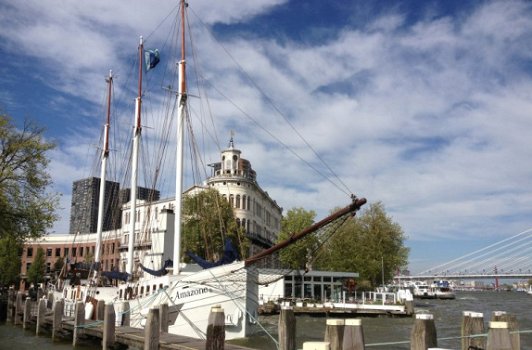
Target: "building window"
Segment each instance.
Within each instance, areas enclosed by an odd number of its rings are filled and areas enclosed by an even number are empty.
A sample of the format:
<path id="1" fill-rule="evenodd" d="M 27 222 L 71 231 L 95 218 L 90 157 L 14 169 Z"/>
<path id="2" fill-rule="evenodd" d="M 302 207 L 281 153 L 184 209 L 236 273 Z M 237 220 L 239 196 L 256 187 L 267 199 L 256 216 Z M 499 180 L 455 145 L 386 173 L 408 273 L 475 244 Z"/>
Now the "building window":
<path id="1" fill-rule="evenodd" d="M 236 208 L 240 209 L 238 208 L 240 208 L 240 203 L 241 197 L 242 196 L 238 195 L 236 197 Z"/>
<path id="2" fill-rule="evenodd" d="M 246 195 L 243 195 L 242 198 L 242 209 L 244 209 L 245 211 L 246 207 Z"/>
<path id="3" fill-rule="evenodd" d="M 46 252 L 46 256 L 49 257 L 53 256 L 52 255 L 52 250 L 51 248 L 47 248 Z"/>
<path id="4" fill-rule="evenodd" d="M 67 257 L 68 257 L 69 252 L 69 248 L 64 248 L 64 256 Z"/>
<path id="5" fill-rule="evenodd" d="M 229 195 L 229 203 L 232 209 L 233 207 L 234 209 L 234 195 L 230 194 L 232 195 Z"/>
<path id="6" fill-rule="evenodd" d="M 32 257 L 33 255 L 33 249 L 32 247 L 28 247 L 27 250 L 27 257 Z"/>
<path id="7" fill-rule="evenodd" d="M 111 253 L 114 254 L 115 248 L 115 243 L 112 243 Z"/>
<path id="8" fill-rule="evenodd" d="M 46 263 L 46 273 L 50 273 L 51 269 L 51 263 Z"/>
<path id="9" fill-rule="evenodd" d="M 57 257 L 61 256 L 61 248 L 56 248 L 55 251 L 55 256 Z"/>
<path id="10" fill-rule="evenodd" d="M 77 248 L 75 247 L 73 247 L 72 250 L 72 257 L 75 257 L 77 252 Z"/>
<path id="11" fill-rule="evenodd" d="M 79 252 L 79 256 L 82 257 L 84 252 L 84 247 L 80 247 Z"/>

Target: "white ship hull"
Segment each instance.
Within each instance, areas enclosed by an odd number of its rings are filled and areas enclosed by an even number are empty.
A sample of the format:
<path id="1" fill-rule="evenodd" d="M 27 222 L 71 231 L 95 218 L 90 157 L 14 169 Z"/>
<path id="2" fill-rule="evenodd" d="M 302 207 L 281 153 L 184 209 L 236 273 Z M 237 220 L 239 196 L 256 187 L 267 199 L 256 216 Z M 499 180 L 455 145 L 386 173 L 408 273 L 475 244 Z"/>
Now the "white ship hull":
<path id="1" fill-rule="evenodd" d="M 124 284 L 118 287 L 108 287 L 98 288 L 94 299 L 113 302 L 117 316 L 117 322 L 121 321 L 123 313 L 129 314 L 130 326 L 138 328 L 144 327 L 149 309 L 156 308 L 163 304 L 169 304 L 169 333 L 201 339 L 205 339 L 207 329 L 210 310 L 213 306 L 219 306 L 223 308 L 225 316 L 226 339 L 242 338 L 250 336 L 253 332 L 258 305 L 258 286 L 254 273 L 248 273 L 244 266 L 244 262 L 236 262 L 231 264 L 224 265 L 187 274 L 169 275 L 144 279 L 135 284 Z M 71 314 L 74 303 L 82 297 L 84 286 L 67 288 L 61 295 L 66 300 L 65 314 Z M 126 300 L 129 304 L 130 311 L 124 310 L 123 304 Z"/>

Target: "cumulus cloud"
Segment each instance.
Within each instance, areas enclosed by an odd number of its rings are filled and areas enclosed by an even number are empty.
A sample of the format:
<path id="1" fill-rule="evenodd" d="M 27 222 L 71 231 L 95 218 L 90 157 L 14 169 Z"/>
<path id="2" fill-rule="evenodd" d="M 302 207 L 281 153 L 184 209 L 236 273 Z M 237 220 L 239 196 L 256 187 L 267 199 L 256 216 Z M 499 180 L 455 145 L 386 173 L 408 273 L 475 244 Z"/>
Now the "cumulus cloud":
<path id="1" fill-rule="evenodd" d="M 209 104 L 217 119 L 198 122 L 202 126 L 216 124 L 217 134 L 206 137 L 217 140 L 217 146 L 208 150 L 209 162 L 216 161 L 219 149 L 224 148 L 232 128 L 237 132 L 236 142 L 257 171 L 260 183 L 284 209 L 297 206 L 317 210 L 320 217 L 348 201 L 345 187 L 374 201 L 382 201 L 396 221 L 402 225 L 410 240 L 463 239 L 487 235 L 509 235 L 530 226 L 532 191 L 526 185 L 532 174 L 531 156 L 532 100 L 531 56 L 532 10 L 527 1 L 481 3 L 455 15 L 446 14 L 435 16 L 432 10 L 414 21 L 398 8 L 379 14 L 360 27 L 339 27 L 337 35 L 315 43 L 307 38 L 302 42 L 287 38 L 277 40 L 262 33 L 225 38 L 221 44 L 214 42 L 208 31 L 194 25 L 193 30 L 199 35 L 190 51 L 201 57 L 202 69 L 192 63 L 213 94 Z M 131 85 L 116 87 L 120 94 L 135 90 L 135 78 L 128 78 L 132 69 L 138 35 L 144 33 L 150 45 L 165 43 L 166 37 L 159 29 L 168 25 L 165 16 L 176 7 L 175 2 L 162 2 L 159 7 L 140 1 L 117 3 L 100 0 L 86 3 L 64 1 L 51 7 L 47 1 L 34 1 L 5 5 L 0 14 L 4 29 L 0 35 L 10 51 L 31 56 L 59 77 L 49 85 L 72 97 L 95 103 L 101 103 L 102 78 L 112 62 L 122 81 Z M 196 1 L 193 5 L 193 14 L 207 25 L 252 23 L 256 17 L 290 4 L 280 0 L 217 2 Z M 56 180 L 66 189 L 79 175 L 81 150 L 77 139 L 97 136 L 96 127 L 92 130 L 76 130 L 68 136 L 54 155 L 52 169 Z M 165 115 L 156 105 L 161 98 L 154 98 L 146 106 L 159 115 Z M 130 96 L 129 115 L 120 117 L 125 123 L 133 112 Z M 265 95 L 249 86 L 250 80 L 261 88 Z M 175 62 L 171 60 L 164 69 L 171 69 Z M 321 163 L 324 159 L 334 174 Z"/>

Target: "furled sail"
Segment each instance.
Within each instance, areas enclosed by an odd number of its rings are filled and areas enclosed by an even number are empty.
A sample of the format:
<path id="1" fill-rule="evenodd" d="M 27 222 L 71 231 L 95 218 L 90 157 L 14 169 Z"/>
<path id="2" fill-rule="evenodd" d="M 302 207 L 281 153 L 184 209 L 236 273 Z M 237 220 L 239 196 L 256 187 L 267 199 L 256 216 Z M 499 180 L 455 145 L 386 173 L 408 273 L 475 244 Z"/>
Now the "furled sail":
<path id="1" fill-rule="evenodd" d="M 203 268 L 205 269 L 213 267 L 231 263 L 238 259 L 239 259 L 239 255 L 230 238 L 226 238 L 224 245 L 224 253 L 221 259 L 215 262 L 211 262 L 204 259 L 190 252 L 187 252 L 187 255 Z"/>
<path id="2" fill-rule="evenodd" d="M 164 263 L 163 267 L 161 269 L 157 270 L 153 270 L 148 268 L 141 264 L 139 264 L 142 270 L 146 272 L 151 275 L 156 276 L 163 276 L 167 274 L 168 272 L 167 268 L 173 266 L 173 262 L 171 259 L 167 259 Z"/>

